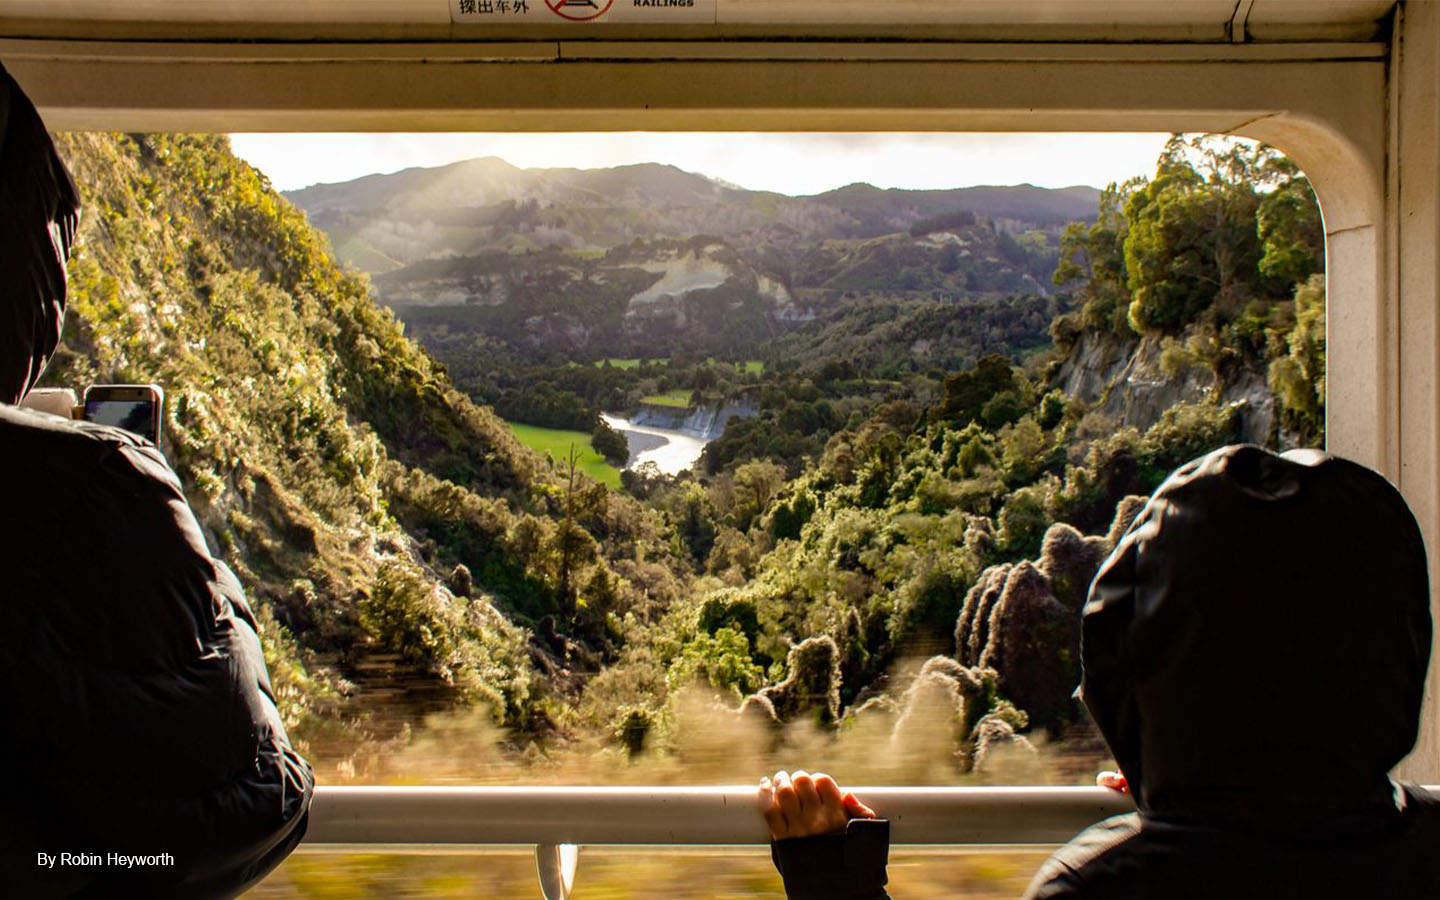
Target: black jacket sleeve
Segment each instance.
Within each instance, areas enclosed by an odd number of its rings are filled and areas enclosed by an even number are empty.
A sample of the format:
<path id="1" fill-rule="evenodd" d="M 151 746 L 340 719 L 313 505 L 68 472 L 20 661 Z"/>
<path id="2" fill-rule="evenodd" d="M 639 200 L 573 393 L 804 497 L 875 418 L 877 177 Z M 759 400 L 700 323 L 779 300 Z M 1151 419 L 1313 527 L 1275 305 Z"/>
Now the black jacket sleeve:
<path id="1" fill-rule="evenodd" d="M 886 892 L 889 822 L 882 819 L 851 819 L 844 833 L 776 841 L 772 843 L 772 858 L 782 878 L 788 900 L 889 900 Z"/>
<path id="2" fill-rule="evenodd" d="M 275 705 L 253 614 L 233 573 L 211 555 L 173 472 L 153 447 L 125 436 L 106 436 L 104 453 L 80 453 L 93 467 L 57 488 L 55 502 L 36 518 L 44 539 L 18 567 L 29 572 L 5 607 L 5 620 L 26 634 L 3 653 L 3 697 L 12 726 L 3 755 L 28 773 L 8 799 L 34 819 L 47 850 L 164 858 L 164 862 L 90 868 L 96 897 L 221 898 L 236 896 L 279 864 L 304 835 L 314 773 L 292 746 Z M 72 440 L 57 445 L 51 457 L 63 457 Z"/>

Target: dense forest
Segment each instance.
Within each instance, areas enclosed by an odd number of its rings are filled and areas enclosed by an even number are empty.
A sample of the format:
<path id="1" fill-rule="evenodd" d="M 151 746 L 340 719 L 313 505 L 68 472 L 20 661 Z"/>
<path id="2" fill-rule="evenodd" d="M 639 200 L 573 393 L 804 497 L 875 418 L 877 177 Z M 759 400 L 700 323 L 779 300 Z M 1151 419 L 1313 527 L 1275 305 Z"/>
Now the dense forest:
<path id="1" fill-rule="evenodd" d="M 451 179 L 447 215 L 467 247 L 425 259 L 419 229 L 378 229 L 374 180 L 352 210 L 324 213 L 353 259 L 390 259 L 374 279 L 338 261 L 327 238 L 214 135 L 58 135 L 86 201 L 64 344 L 47 384 L 154 381 L 166 387 L 168 451 L 215 551 L 237 570 L 254 600 L 286 721 L 333 777 L 484 777 L 457 747 L 482 735 L 511 766 L 558 766 L 567 757 L 655 767 L 727 758 L 722 745 L 744 728 L 758 747 L 857 747 L 898 739 L 914 750 L 875 772 L 889 778 L 1066 777 L 1033 768 L 1066 746 L 1097 751 L 1072 691 L 1077 681 L 1078 609 L 1091 576 L 1148 493 L 1178 462 L 1235 439 L 1286 447 L 1323 441 L 1324 373 L 1323 233 L 1310 185 L 1287 160 L 1265 147 L 1210 138 L 1173 138 L 1150 177 L 1108 187 L 1085 215 L 1026 208 L 984 213 L 941 191 L 907 202 L 861 186 L 807 200 L 779 237 L 771 200 L 720 207 L 710 182 L 667 169 L 664 178 L 706 198 L 703 215 L 673 206 L 623 216 L 623 234 L 602 213 L 559 205 L 555 176 L 541 201 L 520 194 L 467 212 Z M 742 400 L 754 414 L 731 419 L 691 471 L 625 470 L 619 490 L 593 481 L 570 454 L 537 454 L 515 438 L 505 419 L 587 432 L 617 463 L 624 454 L 596 416 L 669 396 L 685 407 Z M 410 297 L 402 323 L 375 298 Z"/>

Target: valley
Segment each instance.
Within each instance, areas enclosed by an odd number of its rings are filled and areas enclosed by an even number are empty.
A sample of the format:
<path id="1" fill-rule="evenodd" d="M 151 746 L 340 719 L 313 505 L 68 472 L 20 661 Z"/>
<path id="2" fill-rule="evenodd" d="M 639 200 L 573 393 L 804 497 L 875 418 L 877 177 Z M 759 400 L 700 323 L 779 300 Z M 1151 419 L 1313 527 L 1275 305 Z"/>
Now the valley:
<path id="1" fill-rule="evenodd" d="M 1304 176 L 1271 150 L 1209 139 L 1173 140 L 1151 178 L 1095 189 L 980 188 L 909 192 L 854 186 L 803 199 L 743 191 L 665 166 L 527 172 L 489 159 L 277 194 L 216 135 L 58 135 L 86 199 L 64 342 L 46 384 L 153 381 L 166 387 L 169 453 L 211 546 L 238 574 L 255 606 L 282 715 L 327 782 L 733 781 L 778 755 L 801 754 L 847 780 L 926 784 L 1084 781 L 1104 759 L 1092 726 L 1072 698 L 1083 587 L 1149 492 L 1171 468 L 1207 449 L 1241 439 L 1282 447 L 1317 443 L 1324 435 L 1324 298 L 1319 214 Z"/>

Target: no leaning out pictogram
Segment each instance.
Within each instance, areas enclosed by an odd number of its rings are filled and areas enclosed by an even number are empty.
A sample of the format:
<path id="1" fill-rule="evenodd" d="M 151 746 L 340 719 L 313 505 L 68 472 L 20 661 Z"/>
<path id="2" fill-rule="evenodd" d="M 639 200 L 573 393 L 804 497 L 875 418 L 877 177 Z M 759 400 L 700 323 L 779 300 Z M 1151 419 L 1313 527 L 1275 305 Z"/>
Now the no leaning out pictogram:
<path id="1" fill-rule="evenodd" d="M 596 18 L 606 13 L 613 4 L 614 0 L 561 0 L 545 0 L 546 5 L 558 16 L 575 21 L 582 21 Z"/>

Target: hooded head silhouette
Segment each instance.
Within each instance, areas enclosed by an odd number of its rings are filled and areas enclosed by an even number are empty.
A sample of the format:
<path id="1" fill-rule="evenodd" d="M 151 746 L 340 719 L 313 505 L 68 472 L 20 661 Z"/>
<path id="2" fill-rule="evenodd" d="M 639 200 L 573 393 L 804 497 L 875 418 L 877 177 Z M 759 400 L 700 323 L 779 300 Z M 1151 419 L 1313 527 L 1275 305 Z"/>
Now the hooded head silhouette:
<path id="1" fill-rule="evenodd" d="M 38 380 L 60 339 L 66 295 L 66 260 L 78 226 L 80 200 L 76 187 L 58 155 L 35 108 L 10 75 L 0 67 L 0 175 L 0 403 L 18 403 Z"/>
<path id="2" fill-rule="evenodd" d="M 1278 456 L 1249 445 L 1219 449 L 1180 468 L 1157 490 L 1101 569 L 1084 607 L 1082 696 L 1126 776 L 1142 813 L 1310 837 L 1336 829 L 1350 836 L 1396 807 L 1396 793 L 1386 773 L 1409 751 L 1417 735 L 1432 630 L 1425 550 L 1418 525 L 1399 492 L 1380 475 L 1349 461 L 1308 450 Z"/>

